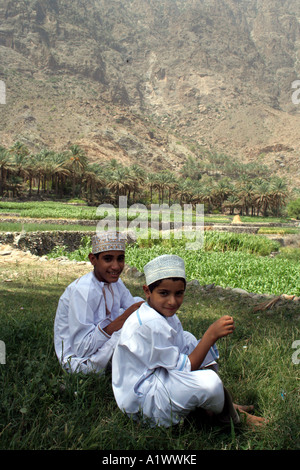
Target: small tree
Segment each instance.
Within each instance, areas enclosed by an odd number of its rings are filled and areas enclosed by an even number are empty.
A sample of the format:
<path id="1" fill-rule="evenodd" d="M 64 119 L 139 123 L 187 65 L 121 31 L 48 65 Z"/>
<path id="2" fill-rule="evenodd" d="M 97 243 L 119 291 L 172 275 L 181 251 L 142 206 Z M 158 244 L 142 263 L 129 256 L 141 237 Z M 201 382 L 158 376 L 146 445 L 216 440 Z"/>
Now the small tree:
<path id="1" fill-rule="evenodd" d="M 0 196 L 4 195 L 3 194 L 3 192 L 6 182 L 6 180 L 7 168 L 9 164 L 9 155 L 7 149 L 2 146 L 0 146 Z"/>
<path id="2" fill-rule="evenodd" d="M 86 167 L 88 163 L 87 158 L 84 151 L 83 151 L 78 144 L 74 144 L 69 147 L 70 153 L 68 164 L 67 164 L 70 170 L 72 179 L 72 197 L 75 197 L 75 189 L 77 180 L 80 180 L 81 185 L 82 176 Z"/>
<path id="3" fill-rule="evenodd" d="M 290 201 L 287 207 L 287 210 L 289 217 L 294 218 L 300 220 L 300 198 L 297 199 L 293 201 Z"/>

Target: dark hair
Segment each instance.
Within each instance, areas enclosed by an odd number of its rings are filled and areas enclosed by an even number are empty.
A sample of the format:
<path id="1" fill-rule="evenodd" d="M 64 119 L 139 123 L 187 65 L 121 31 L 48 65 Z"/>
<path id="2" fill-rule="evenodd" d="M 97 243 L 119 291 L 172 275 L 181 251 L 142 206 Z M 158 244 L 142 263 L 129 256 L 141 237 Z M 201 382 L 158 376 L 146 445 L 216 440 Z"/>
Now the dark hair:
<path id="1" fill-rule="evenodd" d="M 149 285 L 148 286 L 149 289 L 151 293 L 152 293 L 155 288 L 161 284 L 161 282 L 165 279 L 161 279 L 156 281 L 155 281 Z M 184 278 L 178 277 L 171 277 L 169 278 L 164 278 L 167 279 L 171 279 L 173 281 L 178 281 L 180 280 L 184 282 L 184 290 L 186 287 L 186 280 Z"/>

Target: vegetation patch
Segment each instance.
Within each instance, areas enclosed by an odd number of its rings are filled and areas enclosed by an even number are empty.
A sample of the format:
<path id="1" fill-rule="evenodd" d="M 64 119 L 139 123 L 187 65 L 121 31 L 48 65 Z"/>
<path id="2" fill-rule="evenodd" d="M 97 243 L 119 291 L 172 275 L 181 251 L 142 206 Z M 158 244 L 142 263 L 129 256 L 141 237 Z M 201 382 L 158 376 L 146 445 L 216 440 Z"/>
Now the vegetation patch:
<path id="1" fill-rule="evenodd" d="M 286 181 L 276 176 L 270 177 L 268 166 L 251 163 L 236 163 L 228 156 L 207 151 L 195 157 L 189 156 L 178 173 L 168 170 L 150 172 L 136 164 L 125 166 L 113 159 L 105 163 L 89 163 L 87 155 L 79 145 L 71 145 L 65 152 L 56 152 L 51 149 L 45 149 L 35 154 L 31 153 L 25 144 L 17 141 L 10 148 L 0 147 L 0 197 L 53 197 L 57 199 L 69 198 L 80 201 L 84 200 L 96 205 L 100 203 L 117 203 L 119 196 L 127 196 L 130 205 L 136 202 L 146 204 L 156 203 L 181 204 L 204 204 L 206 212 L 222 213 L 227 210 L 232 216 L 236 210 L 242 215 L 281 216 L 289 202 L 297 201 L 297 188 L 289 189 Z M 299 207 L 296 202 L 289 208 L 290 217 L 298 217 Z"/>
<path id="2" fill-rule="evenodd" d="M 258 234 L 262 234 L 260 235 L 267 234 L 276 234 L 281 235 L 296 234 L 300 234 L 300 229 L 296 227 L 295 228 L 281 227 L 263 227 L 258 230 Z"/>
<path id="3" fill-rule="evenodd" d="M 76 224 L 68 224 L 64 225 L 60 224 L 32 223 L 10 222 L 2 222 L 0 225 L 0 232 L 27 232 L 50 231 L 63 231 L 61 230 L 70 231 L 92 231 L 97 226 L 88 226 Z"/>
<path id="4" fill-rule="evenodd" d="M 300 265 L 296 258 L 274 257 L 266 256 L 279 249 L 279 244 L 266 238 L 252 235 L 212 232 L 205 232 L 205 241 L 203 249 L 195 251 L 186 249 L 186 240 L 163 239 L 151 240 L 138 240 L 136 244 L 129 245 L 126 251 L 126 263 L 142 271 L 145 264 L 153 258 L 161 254 L 172 253 L 181 256 L 185 261 L 188 280 L 196 279 L 203 285 L 214 283 L 223 287 L 241 288 L 249 292 L 261 294 L 280 294 L 300 295 Z M 63 247 L 58 247 L 48 256 L 57 257 L 63 255 L 78 261 L 86 260 L 91 247 L 89 237 L 84 237 L 81 248 L 70 252 Z"/>

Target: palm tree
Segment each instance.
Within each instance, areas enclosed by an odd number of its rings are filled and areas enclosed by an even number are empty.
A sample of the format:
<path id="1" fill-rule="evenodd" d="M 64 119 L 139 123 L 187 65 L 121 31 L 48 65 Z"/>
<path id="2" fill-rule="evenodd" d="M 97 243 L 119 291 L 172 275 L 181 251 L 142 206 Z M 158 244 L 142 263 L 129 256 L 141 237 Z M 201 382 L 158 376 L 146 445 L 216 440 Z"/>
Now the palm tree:
<path id="1" fill-rule="evenodd" d="M 271 199 L 270 203 L 275 214 L 276 215 L 278 216 L 283 205 L 285 201 L 288 196 L 287 184 L 284 180 L 278 177 L 276 177 L 272 179 L 270 186 L 270 193 L 271 191 L 270 199 Z"/>
<path id="2" fill-rule="evenodd" d="M 23 168 L 23 169 L 27 179 L 28 176 L 29 182 L 29 196 L 33 195 L 32 194 L 32 185 L 35 174 L 35 156 L 34 154 L 30 154 L 26 159 Z"/>
<path id="3" fill-rule="evenodd" d="M 228 161 L 225 166 L 224 171 L 226 175 L 230 178 L 235 180 L 240 178 L 244 173 L 245 170 L 243 165 L 240 163 L 236 161 Z"/>
<path id="4" fill-rule="evenodd" d="M 15 155 L 23 156 L 24 157 L 29 154 L 29 150 L 28 150 L 27 146 L 19 141 L 18 141 L 14 143 L 12 147 L 10 147 L 9 152 Z"/>
<path id="5" fill-rule="evenodd" d="M 268 182 L 264 180 L 259 180 L 256 182 L 255 189 L 254 202 L 257 210 L 257 214 L 258 216 L 261 210 L 263 214 L 265 216 L 267 215 L 267 211 L 269 207 L 271 199 L 270 187 Z"/>
<path id="6" fill-rule="evenodd" d="M 204 185 L 199 182 L 194 182 L 199 184 L 191 184 L 188 186 L 190 191 L 192 191 L 192 193 L 188 193 L 188 196 L 186 200 L 187 203 L 192 203 L 194 208 L 196 204 L 201 204 L 203 203 L 204 191 Z"/>
<path id="7" fill-rule="evenodd" d="M 185 203 L 190 203 L 193 201 L 194 195 L 194 182 L 189 178 L 185 178 L 187 179 L 181 180 L 179 179 L 177 186 L 175 190 L 175 194 L 178 198 L 179 196 L 179 202 L 181 206 Z"/>
<path id="8" fill-rule="evenodd" d="M 90 203 L 94 202 L 96 190 L 98 186 L 103 186 L 105 183 L 105 179 L 103 175 L 102 174 L 102 169 L 100 165 L 96 163 L 92 164 L 89 164 L 85 169 L 82 182 L 85 183 L 88 197 Z"/>
<path id="9" fill-rule="evenodd" d="M 228 178 L 223 178 L 222 180 L 218 181 L 215 185 L 212 190 L 213 201 L 215 206 L 219 208 L 222 208 L 223 203 L 227 198 L 228 196 L 232 194 L 233 190 L 233 186 L 229 180 Z"/>
<path id="10" fill-rule="evenodd" d="M 134 164 L 129 167 L 129 179 L 131 180 L 132 184 L 131 189 L 133 192 L 133 201 L 135 202 L 136 195 L 141 189 L 145 183 L 145 175 L 146 173 L 144 169 L 140 166 L 136 164 Z"/>
<path id="11" fill-rule="evenodd" d="M 244 183 L 240 183 L 237 187 L 237 192 L 239 199 L 239 205 L 241 209 L 242 214 L 243 213 L 243 209 L 245 210 L 245 214 L 248 215 L 249 213 L 249 209 L 251 206 L 251 215 L 254 215 L 254 211 L 255 199 L 254 200 L 255 192 L 255 188 L 254 184 L 247 179 L 246 179 Z"/>
<path id="12" fill-rule="evenodd" d="M 27 158 L 28 160 L 29 151 L 26 145 L 18 141 L 11 146 L 8 151 L 10 155 L 9 162 L 9 173 L 10 186 L 13 192 L 13 198 L 17 194 L 23 182 L 27 176 L 26 163 Z"/>
<path id="13" fill-rule="evenodd" d="M 0 186 L 0 194 L 2 197 L 6 182 L 6 180 L 7 170 L 9 166 L 9 156 L 8 151 L 5 147 L 1 146 L 0 147 L 0 167 L 1 171 Z"/>
<path id="14" fill-rule="evenodd" d="M 178 184 L 178 181 L 176 177 L 172 172 L 168 171 L 165 178 L 166 184 L 166 186 L 168 190 L 168 198 L 169 206 L 171 206 L 171 198 L 172 192 L 175 192 Z"/>
<path id="15" fill-rule="evenodd" d="M 150 192 L 150 204 L 152 204 L 153 200 L 153 189 L 157 188 L 157 174 L 155 173 L 148 173 L 146 177 L 146 186 L 149 188 Z"/>
<path id="16" fill-rule="evenodd" d="M 70 170 L 72 178 L 72 194 L 73 198 L 75 195 L 75 191 L 76 183 L 77 179 L 81 179 L 84 170 L 87 165 L 87 158 L 84 152 L 79 145 L 75 144 L 74 144 L 69 147 L 70 154 L 69 159 L 68 166 Z"/>
<path id="17" fill-rule="evenodd" d="M 242 206 L 241 205 L 240 199 L 237 194 L 233 193 L 234 194 L 229 195 L 227 199 L 224 201 L 223 206 L 224 209 L 228 208 L 230 212 L 230 216 L 234 214 L 234 210 L 237 209 L 241 210 Z"/>
<path id="18" fill-rule="evenodd" d="M 123 166 L 119 163 L 118 163 L 116 159 L 114 157 L 113 160 L 112 158 L 106 166 L 107 171 L 108 170 L 112 170 L 113 171 L 117 169 L 118 167 Z"/>
<path id="19" fill-rule="evenodd" d="M 193 180 L 197 180 L 201 179 L 202 175 L 203 171 L 204 172 L 203 168 L 203 164 L 201 160 L 197 160 L 197 159 L 189 155 L 186 161 L 183 165 L 180 171 L 181 176 L 184 178 L 189 178 Z"/>
<path id="20" fill-rule="evenodd" d="M 209 156 L 209 163 L 207 166 L 208 174 L 210 174 L 217 178 L 223 174 L 225 173 L 225 169 L 229 162 L 229 158 L 228 156 L 223 154 L 211 153 Z"/>
<path id="21" fill-rule="evenodd" d="M 65 165 L 67 161 L 67 156 L 63 153 L 57 153 L 51 150 L 45 149 L 35 155 L 31 155 L 26 167 L 29 177 L 33 180 L 37 180 L 37 185 L 38 187 L 37 194 L 40 194 L 41 187 L 43 191 L 49 193 L 50 189 L 54 188 L 55 194 L 59 195 L 59 190 L 62 197 L 64 178 L 70 174 L 70 170 Z"/>
<path id="22" fill-rule="evenodd" d="M 164 170 L 158 174 L 157 181 L 157 186 L 160 192 L 161 198 L 161 202 L 163 205 L 164 201 L 164 192 L 166 188 L 168 191 L 168 196 L 169 204 L 170 206 L 171 191 L 174 190 L 177 181 L 174 175 L 168 170 Z"/>
<path id="23" fill-rule="evenodd" d="M 107 186 L 114 194 L 115 192 L 115 197 L 118 198 L 122 195 L 126 195 L 126 192 L 129 190 L 130 186 L 128 174 L 128 169 L 120 165 L 118 165 L 114 171 L 110 170 L 105 173 L 107 181 Z"/>
<path id="24" fill-rule="evenodd" d="M 63 196 L 64 186 L 66 177 L 70 176 L 70 171 L 68 168 L 68 156 L 66 152 L 53 152 L 50 157 L 53 165 L 52 172 L 52 188 L 55 187 L 55 194 L 58 195 Z"/>
<path id="25" fill-rule="evenodd" d="M 34 155 L 34 176 L 37 180 L 37 184 L 38 188 L 37 192 L 38 196 L 40 194 L 40 190 L 41 184 L 41 182 L 44 187 L 43 183 L 44 179 L 44 170 L 43 166 L 44 164 L 44 160 L 47 158 L 48 150 L 45 149 L 40 152 Z"/>
<path id="26" fill-rule="evenodd" d="M 207 205 L 206 210 L 208 212 L 209 212 L 213 209 L 215 201 L 215 197 L 213 191 L 213 183 L 211 183 L 207 182 L 204 186 L 203 184 L 203 190 L 202 203 Z"/>
<path id="27" fill-rule="evenodd" d="M 26 145 L 18 141 L 9 149 L 9 152 L 11 156 L 10 160 L 11 162 L 11 168 L 14 173 L 18 176 L 22 176 L 24 172 L 24 166 L 26 158 L 29 154 L 30 153 Z"/>

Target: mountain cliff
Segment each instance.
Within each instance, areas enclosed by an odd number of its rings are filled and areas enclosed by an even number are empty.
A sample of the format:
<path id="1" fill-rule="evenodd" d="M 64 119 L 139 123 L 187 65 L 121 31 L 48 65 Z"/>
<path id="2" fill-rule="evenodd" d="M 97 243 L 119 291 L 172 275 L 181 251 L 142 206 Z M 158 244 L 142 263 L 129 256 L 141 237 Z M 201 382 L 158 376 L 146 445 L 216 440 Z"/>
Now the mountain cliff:
<path id="1" fill-rule="evenodd" d="M 234 160 L 264 163 L 270 166 L 270 173 L 285 176 L 294 185 L 300 185 L 299 154 L 300 104 L 292 98 L 296 81 L 300 79 L 300 5 L 298 0 L 12 0 L 2 0 L 0 7 L 0 79 L 6 84 L 6 104 L 0 104 L 1 119 L 0 136 L 3 145 L 10 146 L 16 139 L 24 142 L 34 151 L 46 147 L 60 151 L 75 142 L 84 148 L 91 161 L 100 161 L 115 158 L 125 164 L 138 163 L 156 170 L 167 168 L 177 171 L 189 155 L 199 158 L 208 151 L 227 154 Z"/>

